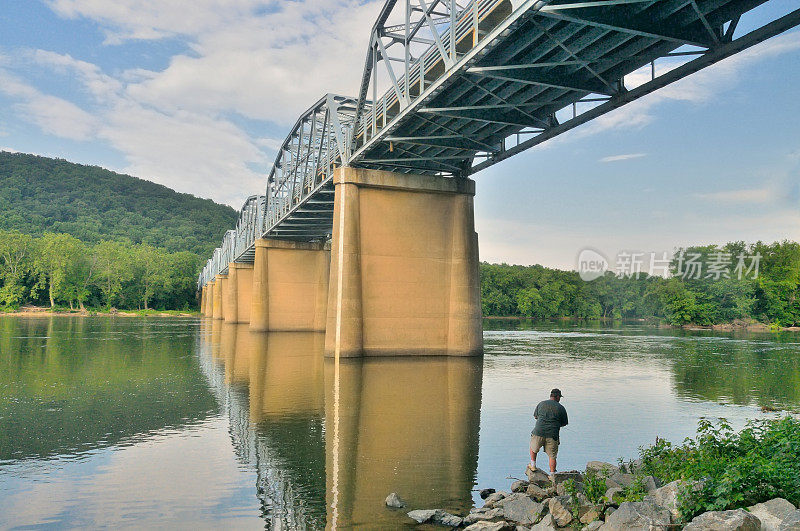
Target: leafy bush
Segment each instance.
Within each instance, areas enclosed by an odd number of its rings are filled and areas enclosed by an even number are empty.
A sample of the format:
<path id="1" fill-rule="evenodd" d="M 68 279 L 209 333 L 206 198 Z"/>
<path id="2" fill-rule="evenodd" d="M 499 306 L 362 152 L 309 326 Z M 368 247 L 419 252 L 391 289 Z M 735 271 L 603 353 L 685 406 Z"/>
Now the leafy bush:
<path id="1" fill-rule="evenodd" d="M 688 520 L 700 512 L 741 508 L 778 497 L 784 498 L 796 505 L 800 504 L 800 419 L 789 416 L 778 419 L 750 421 L 744 429 L 738 433 L 722 418 L 716 424 L 704 418 L 699 423 L 697 436 L 693 439 L 687 439 L 681 447 L 662 441 L 641 451 L 642 473 L 652 475 L 665 483 L 677 480 L 700 481 L 696 488 L 685 488 L 680 499 L 680 509 L 683 518 Z"/>
<path id="2" fill-rule="evenodd" d="M 609 474 L 607 469 L 598 472 L 593 469 L 588 469 L 584 477 L 584 493 L 589 501 L 593 504 L 598 504 L 602 502 L 607 489 L 606 480 Z"/>

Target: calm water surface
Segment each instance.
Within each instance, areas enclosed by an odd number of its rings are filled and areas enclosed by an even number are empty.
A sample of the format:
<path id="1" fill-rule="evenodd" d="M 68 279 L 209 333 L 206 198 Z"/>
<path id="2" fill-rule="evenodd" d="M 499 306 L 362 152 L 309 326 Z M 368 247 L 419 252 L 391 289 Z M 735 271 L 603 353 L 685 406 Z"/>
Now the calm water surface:
<path id="1" fill-rule="evenodd" d="M 342 361 L 338 366 L 322 357 L 324 334 L 302 333 L 251 334 L 247 327 L 197 319 L 82 317 L 0 317 L 0 528 L 158 527 L 165 528 L 399 528 L 407 524 L 403 514 L 382 507 L 388 492 L 397 491 L 415 508 L 443 507 L 457 513 L 469 510 L 478 486 L 508 487 L 507 475 L 523 475 L 533 407 L 555 385 L 562 389 L 571 424 L 562 431 L 560 469 L 581 468 L 588 461 L 635 457 L 638 447 L 660 436 L 676 441 L 693 434 L 699 417 L 726 417 L 737 426 L 762 415 L 759 405 L 800 408 L 800 337 L 796 334 L 747 335 L 650 329 L 636 326 L 601 328 L 487 323 L 485 359 L 379 359 Z"/>

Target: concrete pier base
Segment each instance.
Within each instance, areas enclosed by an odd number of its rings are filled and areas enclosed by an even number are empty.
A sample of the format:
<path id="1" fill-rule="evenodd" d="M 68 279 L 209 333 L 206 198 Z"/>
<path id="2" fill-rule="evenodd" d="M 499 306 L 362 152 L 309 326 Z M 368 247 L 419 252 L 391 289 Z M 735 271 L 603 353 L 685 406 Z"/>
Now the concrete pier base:
<path id="1" fill-rule="evenodd" d="M 223 320 L 228 323 L 234 323 L 238 322 L 238 305 L 237 300 L 238 296 L 237 270 L 234 263 L 229 265 L 227 278 L 223 280 L 222 289 L 223 304 L 222 313 Z"/>
<path id="2" fill-rule="evenodd" d="M 252 274 L 252 300 L 250 316 L 250 329 L 256 331 L 324 331 L 326 324 L 327 299 L 330 257 L 330 250 L 322 243 L 317 243 L 263 239 L 256 241 L 254 266 Z"/>
<path id="3" fill-rule="evenodd" d="M 206 316 L 205 311 L 207 300 L 208 284 L 204 284 L 201 288 L 200 293 L 200 299 L 199 308 L 201 316 Z"/>
<path id="4" fill-rule="evenodd" d="M 228 268 L 235 271 L 236 283 L 236 300 L 237 310 L 236 315 L 238 323 L 249 323 L 252 304 L 253 284 L 253 274 L 254 266 L 251 264 L 245 264 L 233 263 Z"/>
<path id="5" fill-rule="evenodd" d="M 474 230 L 473 198 L 475 185 L 473 180 L 401 174 L 345 167 L 337 169 L 334 177 L 335 195 L 325 356 L 355 357 L 362 356 L 429 355 L 472 356 L 482 354 L 482 327 L 479 289 L 477 235 Z"/>
<path id="6" fill-rule="evenodd" d="M 214 283 L 212 299 L 212 318 L 217 319 L 223 319 L 223 284 L 227 279 L 227 275 L 218 274 L 215 278 Z"/>

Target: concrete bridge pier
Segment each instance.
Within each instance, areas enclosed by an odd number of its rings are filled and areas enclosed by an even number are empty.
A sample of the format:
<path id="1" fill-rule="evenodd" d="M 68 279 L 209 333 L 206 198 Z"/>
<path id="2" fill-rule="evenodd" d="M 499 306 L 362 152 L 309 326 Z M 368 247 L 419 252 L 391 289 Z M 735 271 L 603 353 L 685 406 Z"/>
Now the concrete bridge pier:
<path id="1" fill-rule="evenodd" d="M 477 235 L 474 230 L 473 198 L 475 193 L 474 180 L 426 176 L 344 167 L 336 170 L 334 177 L 335 195 L 325 352 L 326 356 L 355 357 L 366 356 L 421 355 L 473 356 L 482 354 L 482 327 L 479 289 Z"/>
<path id="2" fill-rule="evenodd" d="M 200 304 L 199 308 L 201 316 L 206 316 L 206 307 L 208 296 L 208 282 L 202 286 L 200 293 Z"/>
<path id="3" fill-rule="evenodd" d="M 223 284 L 227 281 L 227 275 L 218 274 L 215 278 L 213 287 L 212 304 L 212 318 L 217 319 L 223 319 L 223 296 L 224 288 Z"/>
<path id="4" fill-rule="evenodd" d="M 256 331 L 324 331 L 326 323 L 327 301 L 330 254 L 329 247 L 324 243 L 266 239 L 259 239 L 255 245 L 255 255 L 252 276 L 252 299 L 250 317 L 250 329 Z"/>

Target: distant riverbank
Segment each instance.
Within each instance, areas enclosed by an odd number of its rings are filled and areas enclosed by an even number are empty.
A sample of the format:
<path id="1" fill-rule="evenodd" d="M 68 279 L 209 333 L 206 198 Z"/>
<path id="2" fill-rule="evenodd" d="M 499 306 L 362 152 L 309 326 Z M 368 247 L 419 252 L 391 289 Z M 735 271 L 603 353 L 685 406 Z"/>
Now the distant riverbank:
<path id="1" fill-rule="evenodd" d="M 570 317 L 564 317 L 554 320 L 544 321 L 522 316 L 482 316 L 485 321 L 528 321 L 532 323 L 553 322 L 579 323 L 584 322 L 633 324 L 640 323 L 667 329 L 700 330 L 734 331 L 745 332 L 800 332 L 800 326 L 783 326 L 771 325 L 751 319 L 739 319 L 727 322 L 708 325 L 689 323 L 678 325 L 671 324 L 657 317 L 650 318 L 628 319 L 582 319 Z"/>
<path id="2" fill-rule="evenodd" d="M 94 308 L 82 310 L 73 310 L 61 308 L 54 308 L 30 306 L 26 306 L 15 310 L 0 311 L 0 316 L 40 316 L 63 315 L 86 316 L 105 316 L 128 317 L 199 317 L 200 313 L 195 311 L 187 310 L 118 310 L 114 308 L 108 309 L 98 309 Z"/>

